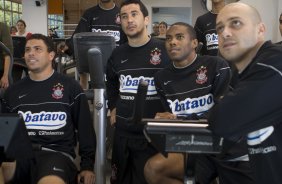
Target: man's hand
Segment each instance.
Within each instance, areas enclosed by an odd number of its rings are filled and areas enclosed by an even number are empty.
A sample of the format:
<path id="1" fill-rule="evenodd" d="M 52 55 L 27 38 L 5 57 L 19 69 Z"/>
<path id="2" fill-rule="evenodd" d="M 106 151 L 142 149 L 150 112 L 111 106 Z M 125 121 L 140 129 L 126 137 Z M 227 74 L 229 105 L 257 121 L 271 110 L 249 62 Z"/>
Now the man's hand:
<path id="1" fill-rule="evenodd" d="M 177 116 L 169 112 L 165 112 L 161 113 L 156 113 L 155 118 L 156 119 L 176 119 L 177 117 Z"/>
<path id="2" fill-rule="evenodd" d="M 93 171 L 85 170 L 83 171 L 81 171 L 78 176 L 78 183 L 89 184 L 94 184 L 95 182 L 95 175 Z M 81 182 L 81 178 L 82 180 L 84 182 Z"/>
<path id="3" fill-rule="evenodd" d="M 110 115 L 110 121 L 111 125 L 114 125 L 116 122 L 116 108 L 115 108 L 111 110 Z"/>
<path id="4" fill-rule="evenodd" d="M 9 85 L 9 83 L 8 76 L 3 75 L 0 82 L 0 87 L 6 89 Z"/>

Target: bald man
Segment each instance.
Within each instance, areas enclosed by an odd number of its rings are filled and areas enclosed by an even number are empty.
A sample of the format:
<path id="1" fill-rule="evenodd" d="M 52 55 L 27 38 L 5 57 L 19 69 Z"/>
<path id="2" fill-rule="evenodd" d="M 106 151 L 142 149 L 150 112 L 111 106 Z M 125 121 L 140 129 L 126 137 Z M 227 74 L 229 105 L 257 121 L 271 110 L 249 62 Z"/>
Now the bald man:
<path id="1" fill-rule="evenodd" d="M 282 168 L 282 100 L 281 96 L 282 92 L 282 47 L 278 45 L 273 44 L 269 41 L 265 41 L 265 33 L 266 29 L 257 10 L 249 5 L 241 3 L 233 3 L 225 6 L 218 15 L 216 22 L 216 29 L 219 37 L 219 51 L 224 58 L 234 64 L 238 71 L 237 82 L 233 84 L 233 88 L 217 103 L 211 111 L 211 116 L 209 117 L 210 127 L 214 133 L 232 141 L 237 142 L 243 141 L 247 143 L 250 163 L 255 176 L 255 184 L 266 184 L 264 183 L 279 184 L 282 182 L 282 177 L 280 169 Z"/>

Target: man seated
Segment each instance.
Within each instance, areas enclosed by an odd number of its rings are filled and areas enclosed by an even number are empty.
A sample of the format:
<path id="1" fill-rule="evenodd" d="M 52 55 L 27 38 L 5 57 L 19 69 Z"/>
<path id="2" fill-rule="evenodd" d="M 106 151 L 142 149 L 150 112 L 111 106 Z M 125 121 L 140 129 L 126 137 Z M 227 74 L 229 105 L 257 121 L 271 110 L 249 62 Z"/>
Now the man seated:
<path id="1" fill-rule="evenodd" d="M 30 73 L 28 77 L 26 77 L 8 88 L 4 95 L 3 113 L 18 113 L 23 117 L 31 142 L 38 147 L 34 151 L 34 159 L 20 159 L 10 163 L 6 162 L 2 164 L 4 179 L 13 183 L 29 184 L 34 183 L 45 184 L 49 183 L 56 184 L 76 183 L 83 178 L 85 184 L 93 184 L 95 180 L 95 176 L 93 171 L 96 145 L 96 138 L 86 97 L 78 82 L 54 71 L 52 64 L 55 54 L 55 50 L 51 39 L 41 34 L 34 34 L 27 39 L 25 50 L 25 61 Z M 78 138 L 79 146 L 79 153 L 81 157 L 80 171 L 77 177 L 77 169 L 74 163 L 75 153 L 74 149 L 77 142 L 76 137 Z"/>
<path id="2" fill-rule="evenodd" d="M 225 92 L 228 87 L 231 75 L 231 71 L 229 66 L 222 58 L 215 56 L 198 56 L 195 51 L 198 44 L 194 28 L 185 23 L 180 22 L 172 24 L 166 34 L 166 40 L 165 45 L 169 56 L 172 62 L 167 68 L 161 70 L 155 74 L 155 84 L 159 95 L 167 112 L 163 113 L 157 113 L 155 118 L 161 118 L 172 119 L 183 118 L 189 120 L 206 119 L 208 112 L 214 104 Z M 219 157 L 215 155 L 199 156 L 196 161 L 195 175 L 196 181 L 202 184 L 210 184 L 218 175 L 220 183 L 225 183 L 229 184 L 242 183 L 246 184 L 254 182 L 250 174 L 248 162 L 239 159 L 237 160 L 233 159 L 247 154 L 245 150 L 237 150 L 237 154 L 226 155 Z M 177 184 L 183 183 L 184 175 L 184 158 L 183 154 L 177 153 L 169 153 L 167 159 L 159 153 L 149 159 L 146 164 L 144 171 L 147 182 L 151 184 L 159 183 L 166 184 Z M 188 155 L 188 159 L 193 156 Z M 189 164 L 188 167 L 194 167 Z"/>

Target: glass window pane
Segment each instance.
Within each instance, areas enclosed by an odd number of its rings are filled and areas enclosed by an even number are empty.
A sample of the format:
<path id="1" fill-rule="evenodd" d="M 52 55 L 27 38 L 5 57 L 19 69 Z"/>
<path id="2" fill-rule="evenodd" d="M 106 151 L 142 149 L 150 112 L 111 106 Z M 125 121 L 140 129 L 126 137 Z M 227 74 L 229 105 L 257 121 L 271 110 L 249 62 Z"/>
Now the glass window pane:
<path id="1" fill-rule="evenodd" d="M 22 4 L 19 4 L 19 10 L 17 11 L 22 12 Z"/>
<path id="2" fill-rule="evenodd" d="M 0 0 L 0 9 L 4 9 L 4 0 Z"/>
<path id="3" fill-rule="evenodd" d="M 16 25 L 16 23 L 20 18 L 19 19 L 19 15 L 20 14 L 16 13 L 11 14 L 13 15 L 12 20 L 12 25 Z"/>
<path id="4" fill-rule="evenodd" d="M 11 14 L 11 12 L 6 12 L 5 15 L 5 21 L 7 25 L 11 25 L 12 21 Z"/>
<path id="5" fill-rule="evenodd" d="M 11 11 L 11 1 L 5 0 L 4 4 L 5 8 L 5 10 Z"/>
<path id="6" fill-rule="evenodd" d="M 12 10 L 18 12 L 18 3 L 16 3 L 12 2 Z"/>
<path id="7" fill-rule="evenodd" d="M 3 22 L 4 22 L 4 13 L 0 13 L 0 21 Z"/>

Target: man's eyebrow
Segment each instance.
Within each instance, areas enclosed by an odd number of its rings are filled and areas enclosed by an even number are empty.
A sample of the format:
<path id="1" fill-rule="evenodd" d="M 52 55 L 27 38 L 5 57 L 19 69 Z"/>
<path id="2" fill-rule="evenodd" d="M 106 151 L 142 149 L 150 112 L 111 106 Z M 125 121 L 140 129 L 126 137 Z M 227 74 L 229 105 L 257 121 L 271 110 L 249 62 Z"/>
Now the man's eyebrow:
<path id="1" fill-rule="evenodd" d="M 229 21 L 240 19 L 241 18 L 237 16 L 235 17 L 231 17 L 226 20 Z M 220 22 L 216 23 L 216 26 L 218 26 L 224 23 L 221 22 L 223 21 L 218 21 Z"/>
<path id="2" fill-rule="evenodd" d="M 136 10 L 134 10 L 129 13 L 135 13 L 139 11 Z M 128 14 L 124 12 L 119 15 L 123 15 Z"/>
<path id="3" fill-rule="evenodd" d="M 33 46 L 27 46 L 24 48 L 40 48 L 38 47 L 42 48 L 43 48 L 43 47 L 39 45 L 35 45 Z"/>
<path id="4" fill-rule="evenodd" d="M 185 34 L 183 33 L 177 33 L 174 35 L 179 36 L 181 36 Z"/>

